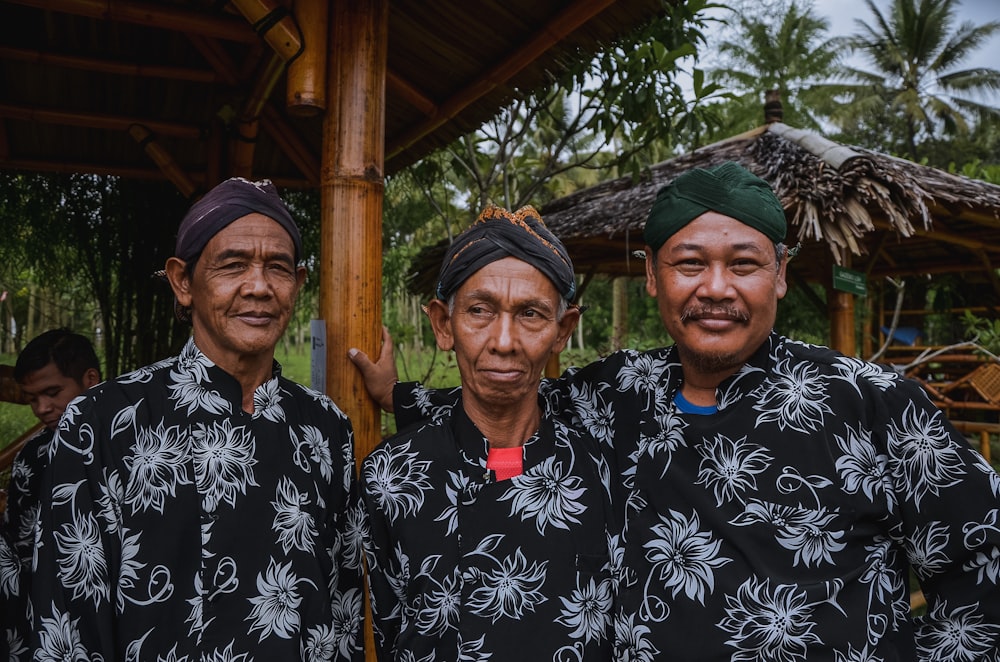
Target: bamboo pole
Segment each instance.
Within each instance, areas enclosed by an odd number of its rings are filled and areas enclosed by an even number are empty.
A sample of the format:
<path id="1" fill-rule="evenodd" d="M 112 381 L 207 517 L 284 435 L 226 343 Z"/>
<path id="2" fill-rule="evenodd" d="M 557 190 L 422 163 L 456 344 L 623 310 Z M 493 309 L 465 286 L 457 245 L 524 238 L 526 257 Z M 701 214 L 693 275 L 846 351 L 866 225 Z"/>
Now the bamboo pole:
<path id="1" fill-rule="evenodd" d="M 284 69 L 284 62 L 278 54 L 271 54 L 263 70 L 256 78 L 254 87 L 240 112 L 237 124 L 237 136 L 233 144 L 232 175 L 248 178 L 253 178 L 253 160 L 259 128 L 261 112 Z"/>
<path id="2" fill-rule="evenodd" d="M 136 124 L 129 128 L 129 132 L 132 136 L 143 148 L 146 153 L 185 198 L 190 199 L 197 189 L 196 185 L 179 166 L 173 158 L 159 143 L 151 132 L 144 126 Z"/>
<path id="3" fill-rule="evenodd" d="M 302 47 L 302 38 L 295 21 L 284 6 L 272 0 L 229 0 L 251 24 L 253 28 L 282 59 L 286 62 L 298 56 Z"/>
<path id="4" fill-rule="evenodd" d="M 286 104 L 290 113 L 301 116 L 315 116 L 326 108 L 326 84 L 328 20 L 329 4 L 326 0 L 297 0 L 293 8 L 295 20 L 301 31 L 303 48 L 300 55 L 289 64 L 286 93 Z"/>
<path id="5" fill-rule="evenodd" d="M 378 355 L 381 336 L 381 263 L 382 199 L 384 188 L 384 127 L 388 16 L 388 0 L 338 0 L 333 3 L 328 94 L 329 105 L 324 120 L 321 182 L 322 210 L 321 214 L 320 313 L 327 325 L 327 391 L 351 419 L 354 426 L 357 458 L 363 458 L 380 440 L 379 411 L 368 396 L 359 373 L 347 357 L 347 348 L 358 347 L 372 356 Z"/>
<path id="6" fill-rule="evenodd" d="M 353 422 L 356 460 L 360 462 L 375 446 L 381 438 L 379 407 L 369 398 L 361 376 L 346 356 L 349 347 L 356 347 L 376 357 L 381 339 L 382 310 L 381 263 L 382 207 L 384 188 L 385 101 L 388 22 L 388 0 L 333 0 L 331 11 L 332 23 L 327 97 L 329 104 L 324 118 L 321 181 L 320 317 L 326 321 L 326 391 Z M 370 662 L 376 660 L 370 614 L 366 601 L 365 635 L 366 659 Z"/>

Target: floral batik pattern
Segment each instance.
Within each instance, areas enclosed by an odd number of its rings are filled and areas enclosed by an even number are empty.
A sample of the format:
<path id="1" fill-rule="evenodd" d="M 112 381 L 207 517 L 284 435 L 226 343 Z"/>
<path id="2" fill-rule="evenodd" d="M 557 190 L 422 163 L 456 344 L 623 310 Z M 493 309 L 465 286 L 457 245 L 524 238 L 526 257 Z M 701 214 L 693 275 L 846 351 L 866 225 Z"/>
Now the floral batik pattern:
<path id="1" fill-rule="evenodd" d="M 254 391 L 254 413 L 242 411 L 242 389 L 235 379 L 213 364 L 190 339 L 180 355 L 96 386 L 69 406 L 49 447 L 50 464 L 39 521 L 39 539 L 30 595 L 33 635 L 33 660 L 269 661 L 299 659 L 321 661 L 362 660 L 362 574 L 360 530 L 350 514 L 358 511 L 352 433 L 348 420 L 326 396 L 283 378 L 276 362 L 272 378 Z"/>
<path id="2" fill-rule="evenodd" d="M 546 415 L 537 433 L 523 446 L 524 472 L 501 482 L 486 467 L 488 443 L 459 406 L 439 408 L 432 423 L 386 440 L 364 460 L 361 476 L 368 561 L 377 650 L 381 660 L 609 660 L 612 653 L 611 612 L 612 605 L 611 542 L 606 532 L 611 498 L 606 489 L 608 470 L 596 444 Z"/>
<path id="3" fill-rule="evenodd" d="M 561 418 L 598 438 L 609 465 L 618 470 L 610 485 L 620 556 L 613 561 L 617 603 L 613 620 L 616 659 L 635 661 L 667 659 L 783 662 L 1000 661 L 1000 477 L 933 405 L 920 385 L 886 368 L 772 334 L 742 369 L 717 387 L 718 412 L 710 415 L 681 414 L 672 402 L 684 378 L 675 348 L 621 352 L 541 386 L 545 398 Z M 400 384 L 395 393 L 397 416 L 409 416 L 443 407 L 453 397 Z M 910 573 L 917 577 L 928 603 L 926 614 L 915 618 L 909 609 Z"/>

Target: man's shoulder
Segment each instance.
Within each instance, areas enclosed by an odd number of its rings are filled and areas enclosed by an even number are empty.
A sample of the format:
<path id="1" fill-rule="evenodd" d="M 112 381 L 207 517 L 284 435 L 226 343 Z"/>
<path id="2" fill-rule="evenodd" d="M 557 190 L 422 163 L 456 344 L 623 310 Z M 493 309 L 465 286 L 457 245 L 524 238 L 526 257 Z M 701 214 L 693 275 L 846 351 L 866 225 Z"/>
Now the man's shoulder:
<path id="1" fill-rule="evenodd" d="M 451 423 L 452 416 L 450 412 L 441 416 L 425 420 L 397 432 L 383 439 L 369 454 L 363 461 L 368 464 L 378 461 L 380 456 L 396 454 L 401 451 L 416 451 L 421 448 L 433 447 L 442 443 L 442 437 L 447 434 Z"/>
<path id="2" fill-rule="evenodd" d="M 775 351 L 776 364 L 778 369 L 795 367 L 799 365 L 808 365 L 823 374 L 840 380 L 852 382 L 858 385 L 865 384 L 881 390 L 902 383 L 904 379 L 890 366 L 868 361 L 855 357 L 848 356 L 830 347 L 812 344 L 781 337 Z"/>
<path id="3" fill-rule="evenodd" d="M 43 450 L 46 445 L 50 443 L 54 435 L 54 430 L 43 428 L 36 432 L 27 439 L 22 447 L 17 453 L 15 457 L 15 462 L 23 462 L 30 465 L 35 465 L 43 454 Z"/>
<path id="4" fill-rule="evenodd" d="M 281 376 L 277 378 L 279 386 L 283 393 L 297 402 L 300 406 L 313 409 L 321 414 L 327 414 L 333 417 L 347 421 L 348 417 L 329 396 L 308 386 Z"/>

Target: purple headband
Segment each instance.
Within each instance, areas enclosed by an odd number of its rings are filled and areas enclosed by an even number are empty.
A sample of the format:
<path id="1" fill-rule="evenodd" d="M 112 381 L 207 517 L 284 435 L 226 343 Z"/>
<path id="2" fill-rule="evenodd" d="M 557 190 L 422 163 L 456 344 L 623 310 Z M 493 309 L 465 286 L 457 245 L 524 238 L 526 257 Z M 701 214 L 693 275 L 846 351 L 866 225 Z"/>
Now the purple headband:
<path id="1" fill-rule="evenodd" d="M 255 182 L 235 177 L 222 182 L 207 193 L 190 208 L 181 223 L 176 239 L 175 256 L 187 262 L 197 257 L 212 237 L 234 221 L 252 213 L 260 213 L 279 223 L 291 236 L 295 250 L 294 260 L 297 264 L 301 251 L 301 235 L 288 210 L 278 195 L 274 185 L 268 180 Z"/>

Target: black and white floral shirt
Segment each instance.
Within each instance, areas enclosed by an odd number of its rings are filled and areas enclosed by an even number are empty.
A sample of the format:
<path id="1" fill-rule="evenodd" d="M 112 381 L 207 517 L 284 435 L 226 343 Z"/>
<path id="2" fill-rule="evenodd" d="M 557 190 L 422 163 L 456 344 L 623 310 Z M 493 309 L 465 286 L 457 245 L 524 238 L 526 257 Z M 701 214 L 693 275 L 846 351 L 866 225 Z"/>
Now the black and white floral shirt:
<path id="1" fill-rule="evenodd" d="M 607 489 L 609 471 L 596 446 L 551 417 L 545 416 L 537 433 L 523 445 L 523 473 L 501 482 L 486 467 L 489 444 L 458 404 L 453 413 L 415 430 L 405 431 L 383 442 L 364 460 L 361 471 L 362 492 L 368 518 L 368 562 L 377 653 L 380 661 L 523 661 L 609 660 L 612 653 L 610 623 L 612 600 L 611 557 L 607 532 L 610 504 Z"/>
<path id="2" fill-rule="evenodd" d="M 255 390 L 253 414 L 242 411 L 240 384 L 204 356 L 190 339 L 180 355 L 97 386 L 67 408 L 54 439 L 41 513 L 38 555 L 31 586 L 34 632 L 33 660 L 251 661 L 363 659 L 361 541 L 358 526 L 353 436 L 349 422 L 328 397 L 281 377 L 277 363 L 273 377 Z"/>
<path id="3" fill-rule="evenodd" d="M 669 659 L 795 662 L 1000 661 L 1000 477 L 952 426 L 917 384 L 882 367 L 772 335 L 745 366 L 717 389 L 718 412 L 710 415 L 682 414 L 673 404 L 683 376 L 675 348 L 620 352 L 543 386 L 555 409 L 574 426 L 599 440 L 617 474 L 612 491 L 615 512 L 622 522 L 617 560 L 616 658 L 633 662 Z M 396 390 L 396 416 L 429 415 L 447 404 L 449 395 L 401 385 Z M 928 600 L 927 615 L 913 618 L 908 601 L 911 567 Z"/>
<path id="4" fill-rule="evenodd" d="M 30 634 L 30 627 L 25 616 L 25 605 L 34 555 L 42 476 L 48 460 L 48 445 L 54 434 L 54 430 L 42 429 L 26 441 L 12 464 L 6 505 L 0 535 L 0 624 L 0 661 L 10 658 L 16 660 L 26 653 Z"/>

